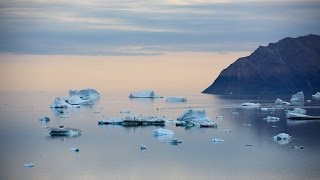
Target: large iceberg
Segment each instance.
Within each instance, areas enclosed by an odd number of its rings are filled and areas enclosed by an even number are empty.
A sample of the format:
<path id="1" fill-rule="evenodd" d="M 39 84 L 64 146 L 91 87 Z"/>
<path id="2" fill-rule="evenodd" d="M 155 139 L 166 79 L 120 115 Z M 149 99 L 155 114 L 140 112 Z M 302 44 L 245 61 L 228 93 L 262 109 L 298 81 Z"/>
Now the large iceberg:
<path id="1" fill-rule="evenodd" d="M 55 101 L 54 101 L 50 107 L 51 108 L 71 108 L 73 107 L 78 108 L 81 106 L 77 105 L 72 105 L 68 103 L 64 100 L 59 97 L 56 97 Z"/>
<path id="2" fill-rule="evenodd" d="M 70 96 L 78 96 L 83 100 L 92 100 L 99 99 L 100 97 L 100 95 L 96 90 L 89 88 L 85 89 L 79 90 L 70 90 L 69 93 Z"/>
<path id="3" fill-rule="evenodd" d="M 275 100 L 275 105 L 292 105 L 288 102 L 284 101 L 279 98 L 277 98 L 276 102 Z"/>
<path id="4" fill-rule="evenodd" d="M 187 98 L 183 97 L 167 97 L 166 100 L 168 102 L 186 102 Z"/>
<path id="5" fill-rule="evenodd" d="M 81 98 L 80 96 L 76 95 L 72 95 L 70 96 L 65 98 L 65 101 L 70 104 L 73 105 L 90 105 L 94 104 L 92 102 L 92 100 L 86 100 Z"/>
<path id="6" fill-rule="evenodd" d="M 146 126 L 150 125 L 159 126 L 164 126 L 166 121 L 170 121 L 170 119 L 169 119 L 164 116 L 147 116 L 139 114 L 137 114 L 125 113 L 123 117 L 119 118 L 114 118 L 104 121 L 99 121 L 98 124 L 101 125 L 113 125 L 132 126 Z"/>
<path id="7" fill-rule="evenodd" d="M 293 105 L 303 105 L 304 103 L 304 94 L 301 90 L 301 92 L 299 92 L 295 94 L 293 94 L 291 100 L 290 100 Z"/>
<path id="8" fill-rule="evenodd" d="M 197 110 L 189 109 L 180 115 L 177 119 L 178 121 L 182 121 L 188 123 L 189 123 L 200 126 L 201 127 L 217 127 L 217 124 L 213 122 L 213 120 L 206 116 L 206 112 L 203 110 Z"/>
<path id="9" fill-rule="evenodd" d="M 320 99 L 320 92 L 315 93 L 317 94 L 312 95 L 312 98 L 316 99 Z"/>
<path id="10" fill-rule="evenodd" d="M 143 91 L 139 91 L 130 93 L 129 98 L 162 98 L 162 97 L 155 94 L 154 91 L 150 90 L 141 90 Z"/>

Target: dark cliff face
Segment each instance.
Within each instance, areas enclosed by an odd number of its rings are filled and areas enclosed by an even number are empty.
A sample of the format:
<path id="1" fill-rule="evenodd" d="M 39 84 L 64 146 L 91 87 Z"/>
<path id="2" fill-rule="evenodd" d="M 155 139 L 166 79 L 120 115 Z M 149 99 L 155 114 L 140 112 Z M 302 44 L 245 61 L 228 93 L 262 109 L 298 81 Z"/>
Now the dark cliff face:
<path id="1" fill-rule="evenodd" d="M 269 94 L 292 93 L 299 91 L 303 91 L 308 94 L 310 94 L 320 90 L 320 36 L 316 35 L 309 35 L 296 38 L 285 38 L 276 43 L 271 43 L 265 47 L 261 46 L 253 52 L 250 56 L 241 58 L 236 61 L 227 68 L 223 70 L 213 84 L 203 91 L 203 93 L 218 94 L 228 94 L 231 92 L 234 94 Z"/>

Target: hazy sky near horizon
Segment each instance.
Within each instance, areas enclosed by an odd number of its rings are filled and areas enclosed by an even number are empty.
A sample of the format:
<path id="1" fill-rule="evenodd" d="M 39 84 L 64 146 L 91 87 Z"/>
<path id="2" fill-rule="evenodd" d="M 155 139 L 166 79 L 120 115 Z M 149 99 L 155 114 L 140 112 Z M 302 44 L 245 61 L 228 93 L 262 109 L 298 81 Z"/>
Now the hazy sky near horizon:
<path id="1" fill-rule="evenodd" d="M 252 51 L 259 45 L 266 45 L 270 42 L 275 42 L 285 37 L 295 37 L 312 33 L 320 35 L 320 1 L 272 0 L 261 1 L 255 0 L 145 0 L 119 0 L 115 1 L 105 0 L 77 0 L 67 1 L 59 0 L 55 1 L 47 0 L 5 0 L 0 2 L 0 53 L 35 54 L 70 55 L 155 55 L 170 52 L 219 52 Z"/>

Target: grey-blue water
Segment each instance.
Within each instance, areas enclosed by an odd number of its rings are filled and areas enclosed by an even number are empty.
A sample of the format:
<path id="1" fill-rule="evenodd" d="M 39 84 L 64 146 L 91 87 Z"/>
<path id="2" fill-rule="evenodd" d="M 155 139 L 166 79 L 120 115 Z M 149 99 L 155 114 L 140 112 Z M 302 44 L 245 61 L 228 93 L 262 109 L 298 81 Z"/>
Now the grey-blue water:
<path id="1" fill-rule="evenodd" d="M 249 96 L 245 97 L 219 96 L 200 94 L 181 94 L 189 99 L 186 103 L 166 103 L 164 99 L 144 99 L 130 100 L 127 93 L 101 93 L 101 98 L 92 107 L 83 106 L 79 109 L 73 109 L 62 115 L 56 114 L 49 107 L 56 96 L 64 97 L 68 93 L 50 93 L 2 92 L 0 96 L 0 139 L 1 149 L 0 160 L 1 164 L 0 173 L 0 179 L 26 180 L 33 179 L 133 179 L 288 179 L 320 179 L 320 121 L 295 121 L 285 120 L 284 109 L 277 109 L 274 114 L 256 109 L 243 109 L 238 106 L 244 102 L 259 102 L 264 107 L 272 107 L 276 97 L 265 97 Z M 217 122 L 221 125 L 215 129 L 208 129 L 195 127 L 187 129 L 170 124 L 165 127 L 175 132 L 175 136 L 184 142 L 176 146 L 166 143 L 154 137 L 152 132 L 156 127 L 149 127 L 127 128 L 116 126 L 98 126 L 97 121 L 104 119 L 121 116 L 119 110 L 130 110 L 131 112 L 149 115 L 162 115 L 174 119 L 189 107 L 196 109 L 204 109 L 210 118 L 215 119 L 216 116 L 224 116 L 223 120 Z M 54 138 L 49 136 L 46 126 L 55 127 L 61 125 L 82 129 L 82 136 L 69 138 L 64 137 Z M 288 144 L 282 145 L 273 141 L 272 137 L 282 132 L 292 135 L 292 141 Z M 309 115 L 320 115 L 320 105 L 306 103 L 304 107 Z M 262 119 L 269 115 L 280 117 L 280 122 L 268 123 Z M 52 120 L 45 125 L 40 122 L 38 118 L 49 116 Z M 224 139 L 224 143 L 214 144 L 209 141 L 214 138 Z M 34 168 L 23 167 L 24 163 L 34 162 Z M 79 147 L 80 152 L 76 153 L 68 150 L 73 147 Z M 139 144 L 144 144 L 149 148 L 141 152 Z M 293 149 L 292 146 L 303 146 L 305 149 Z M 163 96 L 178 95 L 168 93 Z M 231 128 L 231 133 L 223 131 Z M 290 97 L 282 97 L 288 101 Z M 251 143 L 253 146 L 244 146 Z"/>

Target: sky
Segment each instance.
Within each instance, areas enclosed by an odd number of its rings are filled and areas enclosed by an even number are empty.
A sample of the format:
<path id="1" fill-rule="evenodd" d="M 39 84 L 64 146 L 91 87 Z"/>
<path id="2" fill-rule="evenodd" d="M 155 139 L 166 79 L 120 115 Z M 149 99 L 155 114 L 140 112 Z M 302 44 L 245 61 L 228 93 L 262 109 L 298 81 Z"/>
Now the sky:
<path id="1" fill-rule="evenodd" d="M 276 42 L 285 37 L 295 37 L 310 34 L 320 34 L 320 0 L 311 1 L 281 0 L 172 0 L 74 0 L 70 1 L 60 0 L 55 1 L 47 0 L 1 0 L 0 5 L 0 54 L 62 55 L 159 55 L 167 53 L 186 52 L 223 52 L 252 51 L 260 45 L 266 45 L 270 42 Z"/>

